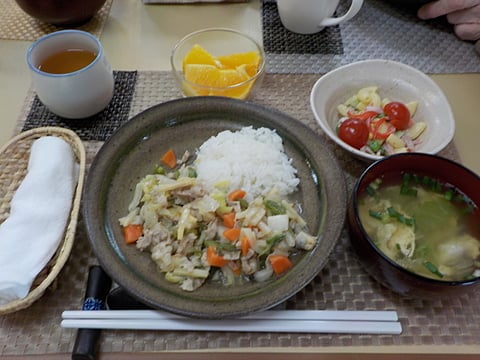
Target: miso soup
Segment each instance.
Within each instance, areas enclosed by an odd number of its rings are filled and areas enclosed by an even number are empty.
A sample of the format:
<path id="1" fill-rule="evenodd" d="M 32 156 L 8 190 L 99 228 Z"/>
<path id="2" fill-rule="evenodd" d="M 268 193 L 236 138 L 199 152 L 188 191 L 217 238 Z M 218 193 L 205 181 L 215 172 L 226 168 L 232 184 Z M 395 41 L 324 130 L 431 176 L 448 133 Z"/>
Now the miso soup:
<path id="1" fill-rule="evenodd" d="M 367 233 L 383 253 L 401 266 L 420 275 L 438 280 L 449 281 L 462 281 L 480 277 L 480 212 L 478 206 L 453 186 L 424 175 L 403 173 L 387 178 L 379 178 L 370 183 L 360 196 L 358 204 L 360 220 Z"/>

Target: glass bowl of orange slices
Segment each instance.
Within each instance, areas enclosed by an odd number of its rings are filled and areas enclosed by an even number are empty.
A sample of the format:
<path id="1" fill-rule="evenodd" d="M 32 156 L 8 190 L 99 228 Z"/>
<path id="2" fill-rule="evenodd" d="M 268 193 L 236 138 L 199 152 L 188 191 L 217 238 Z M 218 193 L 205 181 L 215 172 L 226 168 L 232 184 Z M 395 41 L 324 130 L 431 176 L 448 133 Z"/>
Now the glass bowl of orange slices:
<path id="1" fill-rule="evenodd" d="M 222 28 L 210 28 L 191 33 L 183 38 L 175 46 L 170 57 L 173 74 L 185 96 L 222 96 L 239 99 L 246 99 L 260 83 L 265 71 L 265 54 L 261 45 L 248 35 L 232 29 Z"/>

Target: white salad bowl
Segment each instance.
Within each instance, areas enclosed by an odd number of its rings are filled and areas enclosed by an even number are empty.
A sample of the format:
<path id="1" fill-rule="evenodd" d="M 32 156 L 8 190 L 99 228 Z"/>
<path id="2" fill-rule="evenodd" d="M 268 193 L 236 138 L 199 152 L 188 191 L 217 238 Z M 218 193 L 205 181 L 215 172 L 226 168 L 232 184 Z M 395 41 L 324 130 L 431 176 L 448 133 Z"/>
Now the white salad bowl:
<path id="1" fill-rule="evenodd" d="M 446 147 L 453 138 L 455 130 L 455 120 L 449 102 L 440 87 L 428 76 L 422 72 L 405 64 L 388 60 L 374 59 L 361 61 L 346 65 L 333 70 L 322 76 L 313 86 L 310 97 L 311 108 L 317 122 L 326 135 L 341 147 L 354 156 L 368 162 L 379 160 L 384 156 L 365 153 L 347 144 L 338 137 L 336 130 L 339 118 L 337 111 L 337 106 L 343 103 L 362 88 L 369 86 L 377 86 L 379 95 L 392 101 L 409 102 L 418 100 L 418 107 L 413 119 L 417 121 L 423 121 L 428 125 L 425 131 L 421 136 L 420 141 L 414 152 L 436 154 Z"/>

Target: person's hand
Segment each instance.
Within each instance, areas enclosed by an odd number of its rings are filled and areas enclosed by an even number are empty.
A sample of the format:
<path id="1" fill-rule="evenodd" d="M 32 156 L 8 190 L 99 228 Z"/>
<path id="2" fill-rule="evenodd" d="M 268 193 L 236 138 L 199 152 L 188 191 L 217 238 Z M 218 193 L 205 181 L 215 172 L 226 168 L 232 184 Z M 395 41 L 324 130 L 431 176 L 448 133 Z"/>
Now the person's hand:
<path id="1" fill-rule="evenodd" d="M 434 18 L 446 15 L 448 22 L 454 25 L 455 34 L 461 39 L 465 40 L 476 41 L 480 39 L 480 0 L 437 0 L 426 4 L 418 10 L 418 17 L 425 20 Z M 480 47 L 480 43 L 477 42 L 477 51 Z"/>

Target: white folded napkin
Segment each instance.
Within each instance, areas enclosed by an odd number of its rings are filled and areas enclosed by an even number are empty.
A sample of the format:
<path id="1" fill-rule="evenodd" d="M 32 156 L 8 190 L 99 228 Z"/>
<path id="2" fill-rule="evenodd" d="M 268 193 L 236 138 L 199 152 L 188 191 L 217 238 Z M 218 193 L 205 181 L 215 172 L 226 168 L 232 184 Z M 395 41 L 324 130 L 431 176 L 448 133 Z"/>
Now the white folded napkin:
<path id="1" fill-rule="evenodd" d="M 35 278 L 52 257 L 63 237 L 70 212 L 78 174 L 78 168 L 71 146 L 61 138 L 53 136 L 46 136 L 38 139 L 32 144 L 27 173 L 13 197 L 11 204 L 9 217 L 0 225 L 0 305 L 8 303 L 14 300 L 24 298 L 28 293 Z"/>

